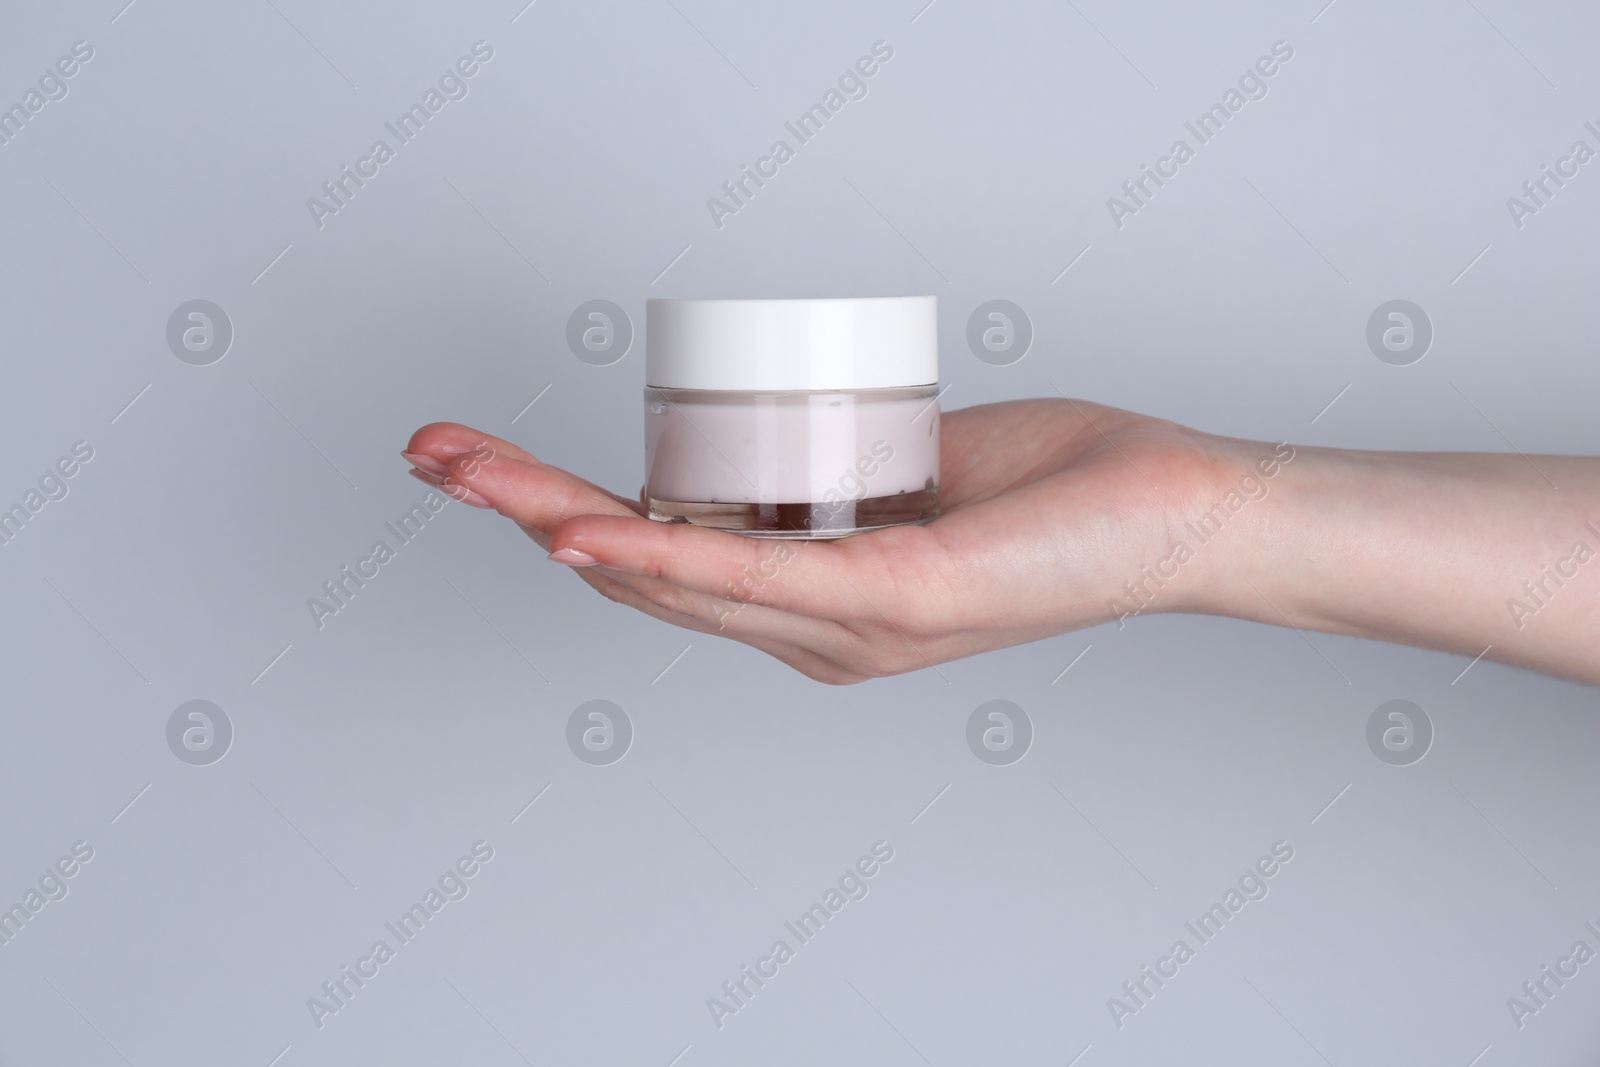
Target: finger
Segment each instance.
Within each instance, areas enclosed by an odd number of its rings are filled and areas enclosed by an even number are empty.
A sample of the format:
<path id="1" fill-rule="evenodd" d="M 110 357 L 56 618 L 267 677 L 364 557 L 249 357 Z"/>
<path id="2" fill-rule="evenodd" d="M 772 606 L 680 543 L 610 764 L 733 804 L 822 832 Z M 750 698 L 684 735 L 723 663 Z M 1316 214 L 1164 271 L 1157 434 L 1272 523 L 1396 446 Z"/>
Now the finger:
<path id="1" fill-rule="evenodd" d="M 402 454 L 416 468 L 429 476 L 447 492 L 453 484 L 473 489 L 468 482 L 479 466 L 501 458 L 539 468 L 546 467 L 536 457 L 513 443 L 460 424 L 441 422 L 422 427 L 413 434 Z M 641 515 L 645 513 L 642 505 L 560 471 L 562 475 L 581 483 L 613 502 L 622 504 L 628 512 Z M 450 492 L 457 499 L 483 506 L 480 502 L 463 497 L 459 492 Z M 467 478 L 449 476 L 453 474 L 466 474 Z M 607 508 L 604 513 L 615 513 L 615 509 Z"/>
<path id="2" fill-rule="evenodd" d="M 458 456 L 478 448 L 489 448 L 498 454 L 533 463 L 539 462 L 532 454 L 510 442 L 464 425 L 450 422 L 437 422 L 420 427 L 411 437 L 403 453 L 409 455 L 421 455 L 433 458 L 446 465 Z M 437 469 L 429 472 L 438 474 Z"/>
<path id="3" fill-rule="evenodd" d="M 569 563 L 580 578 L 612 600 L 618 585 L 634 592 L 628 603 L 648 602 L 676 624 L 740 640 L 747 638 L 795 646 L 842 664 L 856 659 L 862 637 L 840 622 L 787 612 L 745 599 L 733 599 L 687 589 L 660 578 L 638 575 L 555 556 L 558 561 Z M 653 617 L 664 617 L 653 611 Z"/>
<path id="4" fill-rule="evenodd" d="M 659 620 L 686 629 L 734 640 L 768 654 L 816 681 L 838 685 L 860 682 L 872 676 L 848 668 L 811 648 L 777 637 L 717 628 L 716 624 L 694 615 L 682 613 L 654 602 L 638 588 L 597 570 L 586 569 L 577 571 L 587 582 L 608 599 L 632 608 Z M 739 615 L 756 612 L 754 607 L 746 607 Z"/>
<path id="5" fill-rule="evenodd" d="M 551 547 L 579 552 L 614 570 L 659 579 L 697 593 L 767 606 L 779 611 L 821 619 L 846 620 L 860 613 L 863 599 L 880 606 L 899 604 L 891 569 L 930 551 L 931 537 L 923 527 L 900 527 L 872 532 L 834 542 L 755 538 L 683 524 L 623 521 L 604 515 L 590 514 L 569 519 L 553 532 Z"/>
<path id="6" fill-rule="evenodd" d="M 705 606 L 710 605 L 720 632 L 746 642 L 776 641 L 822 658 L 857 680 L 917 669 L 953 657 L 936 636 L 946 629 L 943 619 L 949 584 L 936 575 L 937 550 L 923 549 L 919 562 L 913 551 L 927 532 L 911 526 L 887 529 L 834 542 L 776 542 L 692 527 L 656 523 L 669 541 L 730 542 L 728 546 L 742 553 L 770 551 L 772 556 L 750 557 L 736 571 L 757 584 L 741 586 L 737 600 L 672 583 L 687 571 L 678 569 L 693 553 L 670 548 L 665 554 L 661 577 L 592 565 L 624 589 L 594 582 L 604 595 L 639 607 L 641 599 L 668 613 L 651 615 L 684 625 L 690 616 L 706 627 Z M 789 581 L 791 568 L 806 557 L 803 552 L 825 550 L 836 557 L 830 567 L 837 572 L 810 583 Z M 620 527 L 616 520 L 601 516 L 585 516 L 558 527 L 551 541 L 559 553 L 585 550 L 569 547 L 577 525 Z M 900 589 L 888 562 L 897 546 L 911 562 L 898 564 Z M 748 564 L 753 557 L 778 564 L 779 570 Z M 790 610 L 809 601 L 815 615 Z"/>
<path id="7" fill-rule="evenodd" d="M 477 501 L 467 498 L 467 502 L 485 505 L 525 527 L 547 533 L 567 519 L 584 514 L 623 516 L 640 523 L 649 522 L 638 514 L 636 506 L 562 469 L 492 451 L 492 447 L 460 453 L 447 464 L 440 488 L 461 500 L 460 489 L 476 495 Z"/>
<path id="8" fill-rule="evenodd" d="M 639 518 L 646 514 L 644 489 L 636 503 L 541 461 L 510 442 L 456 423 L 433 423 L 415 432 L 402 454 L 417 468 L 419 478 L 461 500 L 488 506 L 517 522 L 531 538 L 548 550 L 553 546 L 549 530 L 574 516 L 595 515 L 638 522 L 648 526 L 666 525 Z M 729 603 L 718 598 L 674 587 L 667 581 L 624 573 L 608 574 L 580 569 L 579 574 L 605 596 L 670 624 L 736 640 L 763 651 L 814 680 L 830 684 L 851 684 L 869 678 L 792 639 L 803 636 L 816 643 L 817 634 L 803 635 L 795 631 L 811 622 L 743 603 Z"/>

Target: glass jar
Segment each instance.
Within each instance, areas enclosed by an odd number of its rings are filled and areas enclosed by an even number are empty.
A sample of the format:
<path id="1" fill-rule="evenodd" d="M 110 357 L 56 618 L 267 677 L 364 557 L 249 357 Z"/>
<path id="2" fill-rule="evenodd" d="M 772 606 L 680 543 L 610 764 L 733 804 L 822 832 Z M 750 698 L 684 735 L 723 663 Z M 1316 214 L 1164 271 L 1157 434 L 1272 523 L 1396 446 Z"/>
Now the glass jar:
<path id="1" fill-rule="evenodd" d="M 647 304 L 647 385 L 645 391 L 646 501 L 651 519 L 713 527 L 759 537 L 832 538 L 886 526 L 930 522 L 938 512 L 939 440 L 936 301 L 930 297 L 813 300 L 650 300 Z"/>

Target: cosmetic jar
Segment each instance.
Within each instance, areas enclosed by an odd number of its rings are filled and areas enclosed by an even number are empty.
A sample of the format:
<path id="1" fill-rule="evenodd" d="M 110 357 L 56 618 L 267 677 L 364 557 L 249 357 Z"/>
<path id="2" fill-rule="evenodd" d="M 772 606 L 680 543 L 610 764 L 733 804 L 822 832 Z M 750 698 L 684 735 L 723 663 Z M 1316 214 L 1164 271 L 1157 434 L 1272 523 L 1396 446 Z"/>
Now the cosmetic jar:
<path id="1" fill-rule="evenodd" d="M 646 309 L 645 498 L 651 519 L 717 528 L 754 536 L 781 538 L 833 538 L 887 526 L 924 523 L 938 516 L 939 430 L 936 297 L 742 300 L 648 300 Z"/>

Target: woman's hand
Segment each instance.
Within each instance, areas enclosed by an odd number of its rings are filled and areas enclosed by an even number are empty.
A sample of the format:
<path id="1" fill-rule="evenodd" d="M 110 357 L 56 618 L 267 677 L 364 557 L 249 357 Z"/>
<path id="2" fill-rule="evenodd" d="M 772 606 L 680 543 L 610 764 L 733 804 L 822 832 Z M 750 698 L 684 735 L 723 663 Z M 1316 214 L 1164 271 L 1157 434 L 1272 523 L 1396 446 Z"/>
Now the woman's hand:
<path id="1" fill-rule="evenodd" d="M 406 453 L 421 477 L 467 503 L 500 511 L 607 597 L 677 625 L 743 640 L 822 682 L 844 683 L 893 674 L 1147 612 L 1197 612 L 1404 643 L 1509 662 L 1600 685 L 1600 460 L 1591 457 L 1377 452 L 1291 447 L 1207 435 L 1171 423 L 1082 401 L 1037 399 L 978 406 L 942 416 L 941 518 L 925 525 L 887 528 L 832 541 L 767 540 L 644 518 L 642 507 L 463 426 L 435 423 L 416 432 Z"/>
<path id="2" fill-rule="evenodd" d="M 642 505 L 605 491 L 510 444 L 457 424 L 435 423 L 416 431 L 404 453 L 421 478 L 469 504 L 497 510 L 608 598 L 679 626 L 744 641 L 824 683 L 847 683 L 910 671 L 988 650 L 1022 643 L 1118 618 L 1117 604 L 1137 605 L 1124 585 L 1170 554 L 1175 532 L 1202 500 L 1210 504 L 1255 461 L 1228 443 L 1166 422 L 1082 401 L 1034 398 L 946 412 L 941 419 L 941 517 L 925 526 L 891 527 L 828 542 L 764 539 L 644 518 Z M 1155 610 L 1201 610 L 1197 580 L 1165 586 Z"/>

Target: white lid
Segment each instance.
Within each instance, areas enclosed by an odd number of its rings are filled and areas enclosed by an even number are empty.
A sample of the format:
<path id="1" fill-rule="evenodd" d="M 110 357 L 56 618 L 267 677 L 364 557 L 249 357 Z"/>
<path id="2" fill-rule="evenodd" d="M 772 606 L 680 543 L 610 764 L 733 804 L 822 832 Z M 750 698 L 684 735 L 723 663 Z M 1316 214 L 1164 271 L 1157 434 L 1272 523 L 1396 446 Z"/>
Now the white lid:
<path id="1" fill-rule="evenodd" d="M 849 390 L 937 384 L 938 378 L 936 297 L 930 296 L 866 298 L 722 300 L 649 299 L 646 303 L 646 385 L 664 388 L 765 391 Z"/>

